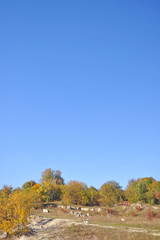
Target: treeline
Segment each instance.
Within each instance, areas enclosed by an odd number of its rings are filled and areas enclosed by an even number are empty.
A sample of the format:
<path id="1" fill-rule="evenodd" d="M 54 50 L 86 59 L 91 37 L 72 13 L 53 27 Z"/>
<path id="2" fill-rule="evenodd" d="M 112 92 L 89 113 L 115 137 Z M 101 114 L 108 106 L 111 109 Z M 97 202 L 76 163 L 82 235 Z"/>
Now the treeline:
<path id="1" fill-rule="evenodd" d="M 29 181 L 23 184 L 22 188 L 16 188 L 14 189 L 10 186 L 4 186 L 0 191 L 0 229 L 9 233 L 18 232 L 26 229 L 27 222 L 27 218 L 30 214 L 31 209 L 40 207 L 46 202 L 61 201 L 62 204 L 71 205 L 69 204 L 80 205 L 84 205 L 93 206 L 98 205 L 111 207 L 118 203 L 125 201 L 129 201 L 130 203 L 134 203 L 140 201 L 145 203 L 154 204 L 160 204 L 160 181 L 157 181 L 151 177 L 141 178 L 134 180 L 129 181 L 128 185 L 126 190 L 122 190 L 121 186 L 117 182 L 113 181 L 109 181 L 105 183 L 101 186 L 99 190 L 92 186 L 88 188 L 86 184 L 81 182 L 75 181 L 71 181 L 67 184 L 64 184 L 64 180 L 60 171 L 58 170 L 53 170 L 49 168 L 42 172 L 41 178 L 39 183 L 33 181 Z"/>

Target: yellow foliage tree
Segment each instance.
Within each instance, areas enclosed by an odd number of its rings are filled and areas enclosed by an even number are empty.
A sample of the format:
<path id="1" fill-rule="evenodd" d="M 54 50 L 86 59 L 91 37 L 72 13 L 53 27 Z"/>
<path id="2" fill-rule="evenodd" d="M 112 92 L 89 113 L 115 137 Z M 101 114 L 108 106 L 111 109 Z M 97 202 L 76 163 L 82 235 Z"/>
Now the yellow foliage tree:
<path id="1" fill-rule="evenodd" d="M 61 194 L 61 190 L 60 185 L 58 185 L 53 182 L 54 183 L 46 182 L 45 183 L 41 183 L 40 187 L 39 187 L 38 191 L 41 195 L 43 200 L 47 202 L 56 200 L 60 200 Z"/>
<path id="2" fill-rule="evenodd" d="M 0 198 L 0 230 L 6 231 L 10 234 L 15 233 L 20 230 L 25 230 L 26 226 L 28 223 L 27 218 L 29 217 L 31 208 L 36 204 L 39 198 L 39 194 L 34 191 L 29 192 L 31 193 L 25 193 L 21 192 L 15 193 L 10 194 L 7 198 Z"/>
<path id="3" fill-rule="evenodd" d="M 10 194 L 8 198 L 2 199 L 1 198 L 0 205 L 0 229 L 9 233 L 10 234 L 17 231 L 18 230 L 25 227 L 27 223 L 27 218 L 30 212 L 30 208 L 26 203 L 26 199 L 25 199 L 23 194 L 21 193 L 15 194 Z"/>
<path id="4" fill-rule="evenodd" d="M 66 187 L 63 191 L 63 199 L 64 203 L 69 204 L 75 204 L 86 205 L 89 201 L 88 190 L 87 185 L 81 182 L 75 181 L 70 181 Z"/>
<path id="5" fill-rule="evenodd" d="M 109 182 L 104 183 L 101 187 L 99 192 L 100 198 L 99 200 L 100 204 L 108 206 L 112 206 L 116 203 L 122 200 L 123 198 L 123 192 L 121 188 L 117 182 L 113 181 L 109 181 Z"/>

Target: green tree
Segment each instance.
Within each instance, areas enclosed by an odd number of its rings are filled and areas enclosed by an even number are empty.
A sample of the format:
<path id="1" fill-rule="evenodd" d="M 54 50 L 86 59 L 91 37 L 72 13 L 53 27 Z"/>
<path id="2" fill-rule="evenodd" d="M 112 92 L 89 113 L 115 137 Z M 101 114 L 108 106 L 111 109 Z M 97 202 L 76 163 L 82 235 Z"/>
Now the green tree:
<path id="1" fill-rule="evenodd" d="M 145 202 L 151 204 L 153 204 L 157 202 L 159 200 L 157 200 L 155 192 L 156 192 L 155 187 L 157 184 L 156 180 L 150 177 L 151 178 L 145 177 L 147 178 L 140 178 L 136 180 L 132 180 L 129 182 L 125 192 L 126 196 L 126 197 L 129 201 L 133 203 L 139 201 Z"/>
<path id="2" fill-rule="evenodd" d="M 135 183 L 133 187 L 133 191 L 134 191 L 137 197 L 137 200 L 140 201 L 147 202 L 146 193 L 148 192 L 147 185 L 145 182 L 139 180 L 139 181 Z"/>

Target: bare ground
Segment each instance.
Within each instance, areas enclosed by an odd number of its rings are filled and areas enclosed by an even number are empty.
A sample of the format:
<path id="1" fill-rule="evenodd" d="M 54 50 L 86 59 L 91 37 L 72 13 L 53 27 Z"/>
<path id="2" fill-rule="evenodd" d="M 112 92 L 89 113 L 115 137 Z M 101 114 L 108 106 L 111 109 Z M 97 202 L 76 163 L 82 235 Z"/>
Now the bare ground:
<path id="1" fill-rule="evenodd" d="M 47 218 L 32 216 L 32 220 L 29 226 L 32 230 L 30 236 L 23 236 L 19 238 L 13 238 L 16 240 L 49 240 L 53 239 L 58 240 L 73 239 L 77 240 L 100 239 L 113 239 L 117 240 L 124 239 L 144 239 L 148 240 L 155 239 L 160 239 L 160 230 L 148 230 L 143 228 L 127 227 L 123 226 L 119 227 L 112 226 L 104 226 L 97 224 L 92 224 L 90 223 L 86 224 L 81 221 L 81 222 L 70 219 L 55 219 Z"/>

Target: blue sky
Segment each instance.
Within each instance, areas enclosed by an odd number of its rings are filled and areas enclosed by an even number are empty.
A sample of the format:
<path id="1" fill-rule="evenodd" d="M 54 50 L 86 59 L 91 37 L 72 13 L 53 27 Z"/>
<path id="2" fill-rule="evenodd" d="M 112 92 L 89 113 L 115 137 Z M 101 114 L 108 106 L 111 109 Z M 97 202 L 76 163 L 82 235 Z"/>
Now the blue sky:
<path id="1" fill-rule="evenodd" d="M 160 13 L 160 0 L 140 0 L 130 1 L 124 0 L 104 1 L 86 0 L 76 1 L 26 0 L 22 1 L 0 0 L 0 122 L 0 188 L 5 184 L 10 184 L 14 187 L 20 186 L 25 182 L 31 180 L 39 181 L 42 172 L 47 168 L 60 169 L 66 183 L 71 180 L 84 181 L 88 186 L 93 185 L 98 188 L 106 181 L 116 180 L 124 189 L 131 178 L 151 176 L 160 181 L 160 156 Z"/>

